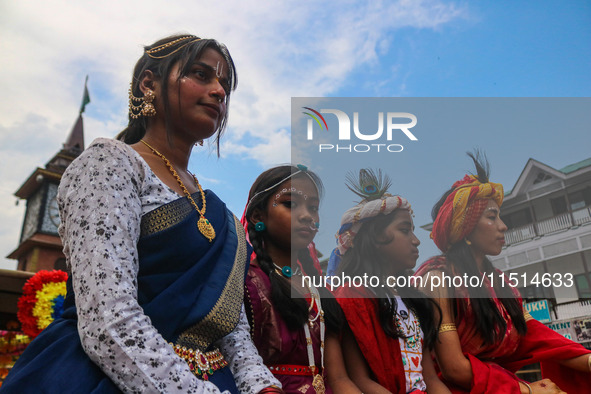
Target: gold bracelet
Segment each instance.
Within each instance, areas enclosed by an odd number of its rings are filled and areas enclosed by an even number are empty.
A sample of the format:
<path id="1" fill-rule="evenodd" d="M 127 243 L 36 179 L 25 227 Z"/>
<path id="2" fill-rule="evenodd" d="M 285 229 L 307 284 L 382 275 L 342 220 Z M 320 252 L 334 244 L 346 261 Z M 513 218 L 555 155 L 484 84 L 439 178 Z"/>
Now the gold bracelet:
<path id="1" fill-rule="evenodd" d="M 533 318 L 529 312 L 524 312 L 524 319 L 526 322 L 533 319 Z"/>
<path id="2" fill-rule="evenodd" d="M 455 324 L 451 323 L 447 323 L 445 324 L 441 324 L 441 325 L 439 329 L 439 333 L 442 333 L 450 331 L 455 331 L 457 330 Z"/>
<path id="3" fill-rule="evenodd" d="M 591 353 L 588 358 L 588 366 L 590 373 L 591 371 Z"/>
<path id="4" fill-rule="evenodd" d="M 529 394 L 533 394 L 533 391 L 531 387 L 528 383 L 524 381 L 520 381 L 520 383 L 523 383 L 528 389 L 529 390 Z"/>

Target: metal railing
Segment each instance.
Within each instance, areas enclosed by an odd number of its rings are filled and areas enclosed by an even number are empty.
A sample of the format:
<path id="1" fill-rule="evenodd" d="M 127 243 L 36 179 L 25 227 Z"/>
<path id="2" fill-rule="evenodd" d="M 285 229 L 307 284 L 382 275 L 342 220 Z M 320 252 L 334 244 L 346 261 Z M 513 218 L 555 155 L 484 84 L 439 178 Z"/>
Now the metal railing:
<path id="1" fill-rule="evenodd" d="M 583 316 L 587 316 L 591 315 L 591 299 L 584 299 L 571 302 L 558 304 L 554 305 L 553 309 L 556 320 L 561 320 L 575 318 Z"/>
<path id="2" fill-rule="evenodd" d="M 505 234 L 506 246 L 535 238 L 536 236 L 540 236 L 571 228 L 570 227 L 591 223 L 591 207 L 584 207 L 586 208 L 579 209 L 571 212 L 564 213 L 547 219 L 508 230 Z"/>

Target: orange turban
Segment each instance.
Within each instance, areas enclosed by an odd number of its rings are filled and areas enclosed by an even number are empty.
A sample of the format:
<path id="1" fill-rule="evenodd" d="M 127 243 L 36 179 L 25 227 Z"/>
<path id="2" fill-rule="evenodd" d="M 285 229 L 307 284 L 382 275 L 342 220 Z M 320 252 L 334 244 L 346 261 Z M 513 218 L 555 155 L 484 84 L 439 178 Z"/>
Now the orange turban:
<path id="1" fill-rule="evenodd" d="M 450 246 L 463 239 L 471 233 L 487 205 L 489 199 L 493 199 L 500 207 L 503 200 L 503 186 L 497 182 L 481 183 L 474 175 L 466 175 L 463 179 L 456 182 L 452 185 L 453 190 L 442 205 L 434 222 L 431 237 L 437 246 L 442 252 L 446 252 Z"/>

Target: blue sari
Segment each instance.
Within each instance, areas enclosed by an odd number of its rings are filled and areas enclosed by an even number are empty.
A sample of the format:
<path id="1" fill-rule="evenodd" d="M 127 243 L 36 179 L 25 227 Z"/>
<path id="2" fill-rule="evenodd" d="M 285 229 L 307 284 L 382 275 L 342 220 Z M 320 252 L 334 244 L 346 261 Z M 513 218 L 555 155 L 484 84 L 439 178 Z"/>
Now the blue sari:
<path id="1" fill-rule="evenodd" d="M 242 225 L 212 191 L 206 191 L 207 217 L 215 229 L 216 237 L 211 243 L 197 229 L 197 213 L 185 196 L 143 215 L 141 223 L 141 235 L 137 246 L 139 257 L 138 288 L 138 302 L 157 330 L 168 342 L 205 352 L 211 350 L 213 343 L 232 332 L 238 323 L 243 300 L 243 286 L 248 264 L 248 250 Z M 70 278 L 62 317 L 53 322 L 28 346 L 15 365 L 0 389 L 1 393 L 42 393 L 46 392 L 65 393 L 115 393 L 121 391 L 84 352 L 78 335 L 75 299 Z M 238 392 L 230 367 L 226 366 L 208 374 L 207 378 L 222 391 Z M 193 195 L 196 201 L 200 194 Z"/>

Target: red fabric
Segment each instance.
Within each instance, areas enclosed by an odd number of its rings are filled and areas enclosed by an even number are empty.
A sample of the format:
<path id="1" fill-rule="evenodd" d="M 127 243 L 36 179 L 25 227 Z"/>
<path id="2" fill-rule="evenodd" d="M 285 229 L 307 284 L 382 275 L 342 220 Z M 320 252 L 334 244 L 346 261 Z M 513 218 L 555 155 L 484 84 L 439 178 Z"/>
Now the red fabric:
<path id="1" fill-rule="evenodd" d="M 591 394 L 591 373 L 579 372 L 559 365 L 556 361 L 573 358 L 590 352 L 581 345 L 566 338 L 534 319 L 527 321 L 527 332 L 525 336 L 518 336 L 501 303 L 496 302 L 507 322 L 507 331 L 502 342 L 487 346 L 480 345 L 482 342 L 472 323 L 474 319 L 470 306 L 470 300 L 467 296 L 466 289 L 456 288 L 458 309 L 455 321 L 463 352 L 469 358 L 474 376 L 470 393 L 520 393 L 518 379 L 513 373 L 526 365 L 542 361 L 542 376 L 550 379 L 566 392 L 571 393 Z M 428 272 L 436 270 L 451 275 L 451 271 L 442 255 L 426 261 L 417 271 L 415 275 L 423 276 Z M 468 392 L 446 382 L 454 394 Z M 492 298 L 497 301 L 493 289 L 489 289 Z M 519 294 L 515 291 L 517 298 L 521 301 Z"/>
<path id="2" fill-rule="evenodd" d="M 518 369 L 525 365 L 541 361 L 542 369 L 542 377 L 550 379 L 564 391 L 570 393 L 591 394 L 591 373 L 577 371 L 560 365 L 557 361 L 573 358 L 590 353 L 588 349 L 568 339 L 534 319 L 527 322 L 528 332 L 522 339 L 514 357 L 509 358 L 506 363 L 507 368 Z M 539 338 L 544 338 L 543 342 Z"/>
<path id="3" fill-rule="evenodd" d="M 367 297 L 371 296 L 366 290 L 358 288 L 340 287 L 334 294 L 341 307 L 363 355 L 376 378 L 378 383 L 393 393 L 406 394 L 406 383 L 399 341 L 386 335 L 381 326 L 378 319 L 377 304 L 375 300 Z"/>

